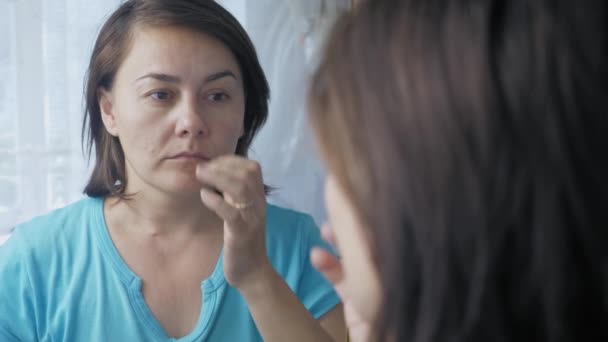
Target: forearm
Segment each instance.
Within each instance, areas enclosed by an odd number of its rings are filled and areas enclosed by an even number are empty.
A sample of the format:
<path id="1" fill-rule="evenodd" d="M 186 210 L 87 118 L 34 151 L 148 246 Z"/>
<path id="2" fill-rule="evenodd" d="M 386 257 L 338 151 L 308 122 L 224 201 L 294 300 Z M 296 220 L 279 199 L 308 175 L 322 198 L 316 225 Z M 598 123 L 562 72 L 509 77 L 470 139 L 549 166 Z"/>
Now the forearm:
<path id="1" fill-rule="evenodd" d="M 248 288 L 240 291 L 246 301 L 258 329 L 266 342 L 283 341 L 305 342 L 314 341 L 333 341 L 331 337 L 311 315 L 276 271 L 270 267 L 261 278 Z"/>

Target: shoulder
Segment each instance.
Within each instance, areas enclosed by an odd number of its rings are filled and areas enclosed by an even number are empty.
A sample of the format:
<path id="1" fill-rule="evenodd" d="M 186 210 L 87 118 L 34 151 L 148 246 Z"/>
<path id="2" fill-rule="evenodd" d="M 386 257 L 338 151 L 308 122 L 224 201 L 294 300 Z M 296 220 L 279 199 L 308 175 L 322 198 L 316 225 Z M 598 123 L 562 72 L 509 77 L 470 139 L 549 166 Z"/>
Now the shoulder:
<path id="1" fill-rule="evenodd" d="M 291 209 L 281 207 L 271 204 L 267 204 L 267 228 L 273 231 L 278 230 L 282 232 L 290 234 L 296 231 L 307 231 L 317 229 L 317 225 L 311 215 Z"/>
<path id="2" fill-rule="evenodd" d="M 69 277 L 78 273 L 73 271 L 72 262 L 76 258 L 75 251 L 79 248 L 86 248 L 76 233 L 85 224 L 84 217 L 88 216 L 98 200 L 87 198 L 65 207 L 35 218 L 16 227 L 11 236 L 0 248 L 0 277 L 2 284 L 0 295 L 0 339 L 10 336 L 10 340 L 19 340 L 28 341 L 36 339 L 38 324 L 44 320 L 42 316 L 50 303 L 60 299 L 65 284 L 63 277 Z M 86 236 L 86 233 L 79 236 Z"/>
<path id="3" fill-rule="evenodd" d="M 74 233 L 78 231 L 83 231 L 84 226 L 87 225 L 96 206 L 101 206 L 101 199 L 89 198 L 85 198 L 62 208 L 54 210 L 46 214 L 34 218 L 26 222 L 16 226 L 11 236 L 0 248 L 0 258 L 19 255 L 36 255 L 44 257 L 49 250 L 56 250 L 64 245 L 69 243 L 75 239 Z"/>
<path id="4" fill-rule="evenodd" d="M 331 284 L 311 265 L 309 256 L 312 247 L 320 247 L 332 251 L 331 247 L 322 240 L 319 229 L 310 215 L 289 209 L 279 207 L 269 204 L 267 211 L 267 246 L 269 258 L 275 268 L 299 299 L 315 318 L 319 319 L 337 305 L 340 301 Z"/>
<path id="5" fill-rule="evenodd" d="M 305 242 L 309 239 L 311 234 L 313 235 L 318 232 L 318 228 L 312 217 L 305 213 L 277 206 L 272 204 L 268 204 L 266 217 L 267 223 L 267 234 L 270 239 L 274 239 L 279 241 L 282 243 L 288 243 L 292 244 Z"/>
<path id="6" fill-rule="evenodd" d="M 287 273 L 296 270 L 300 270 L 305 266 L 308 261 L 310 250 L 313 246 L 321 246 L 326 247 L 320 236 L 320 232 L 312 216 L 301 212 L 268 204 L 267 211 L 267 248 L 269 257 L 277 269 L 281 273 Z"/>

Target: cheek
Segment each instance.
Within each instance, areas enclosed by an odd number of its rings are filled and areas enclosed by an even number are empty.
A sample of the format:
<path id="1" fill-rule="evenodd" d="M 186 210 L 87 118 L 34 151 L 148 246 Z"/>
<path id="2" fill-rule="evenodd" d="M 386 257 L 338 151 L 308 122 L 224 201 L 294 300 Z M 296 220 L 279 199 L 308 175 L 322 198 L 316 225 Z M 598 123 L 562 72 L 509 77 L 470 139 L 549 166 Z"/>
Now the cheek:
<path id="1" fill-rule="evenodd" d="M 245 104 L 245 99 L 240 96 L 231 107 L 229 110 L 231 114 L 229 117 L 233 119 L 229 120 L 230 131 L 233 132 L 233 136 L 240 138 L 244 133 L 245 109 L 246 111 Z"/>
<path id="2" fill-rule="evenodd" d="M 140 143 L 141 149 L 150 155 L 156 155 L 157 153 L 160 149 L 160 145 L 159 141 L 156 141 L 151 138 L 153 137 L 146 137 L 140 140 L 143 141 Z"/>
<path id="3" fill-rule="evenodd" d="M 355 216 L 351 206 L 350 206 L 347 198 L 337 185 L 334 177 L 330 175 L 327 180 L 325 188 L 325 200 L 329 218 L 335 230 L 335 233 L 339 235 L 347 235 L 347 231 L 356 223 L 354 217 Z"/>
<path id="4" fill-rule="evenodd" d="M 346 279 L 346 291 L 359 312 L 367 319 L 373 319 L 379 307 L 381 300 L 381 290 L 378 272 L 372 260 L 370 246 L 363 227 L 348 199 L 330 176 L 325 189 L 325 197 L 330 224 L 334 232 L 336 243 L 342 258 Z"/>
<path id="5" fill-rule="evenodd" d="M 127 140 L 131 142 L 138 142 L 142 133 L 148 130 L 147 126 L 150 125 L 148 121 L 144 119 L 145 115 L 127 103 L 121 103 L 116 109 L 115 113 L 116 117 L 116 121 L 121 139 L 122 140 Z"/>
<path id="6" fill-rule="evenodd" d="M 343 259 L 346 281 L 346 291 L 349 297 L 353 299 L 353 304 L 365 320 L 369 321 L 373 321 L 379 312 L 383 296 L 378 271 L 372 259 L 369 243 L 361 226 L 355 223 L 347 233 L 342 234 L 343 239 L 342 247 L 344 251 L 342 255 Z"/>
<path id="7" fill-rule="evenodd" d="M 123 118 L 120 123 L 120 128 L 119 135 L 122 147 L 129 159 L 137 159 L 146 158 L 147 155 L 154 154 L 161 150 L 163 143 L 169 140 L 173 131 L 165 126 L 164 129 L 157 119 L 156 121 L 136 115 Z"/>
<path id="8" fill-rule="evenodd" d="M 228 145 L 232 146 L 232 145 L 236 146 L 239 138 L 243 135 L 244 129 L 244 119 L 242 115 L 234 115 L 231 117 L 227 116 L 221 119 L 214 122 L 208 122 L 211 133 L 216 139 L 222 141 L 222 145 L 226 146 Z"/>
<path id="9" fill-rule="evenodd" d="M 231 154 L 235 152 L 238 141 L 241 136 L 241 126 L 233 123 L 228 123 L 224 124 L 219 124 L 214 127 L 210 127 L 211 132 L 211 136 L 209 140 L 207 140 L 207 145 L 212 146 L 216 153 L 223 154 Z"/>
<path id="10" fill-rule="evenodd" d="M 151 166 L 156 163 L 161 150 L 161 144 L 158 137 L 154 137 L 140 131 L 129 137 L 121 140 L 125 156 L 130 162 L 141 166 L 146 165 Z"/>
<path id="11" fill-rule="evenodd" d="M 227 138 L 227 139 L 232 140 L 240 138 L 243 134 L 244 128 L 243 118 L 239 118 L 230 122 L 226 123 L 223 128 L 225 134 Z"/>
<path id="12" fill-rule="evenodd" d="M 336 240 L 336 244 L 341 254 L 344 258 L 347 268 L 351 262 L 358 258 L 360 254 L 358 251 L 363 247 L 360 240 L 356 239 L 355 231 L 359 229 L 352 207 L 350 207 L 346 198 L 336 185 L 333 178 L 328 178 L 325 191 L 325 198 L 330 225 L 332 229 Z"/>

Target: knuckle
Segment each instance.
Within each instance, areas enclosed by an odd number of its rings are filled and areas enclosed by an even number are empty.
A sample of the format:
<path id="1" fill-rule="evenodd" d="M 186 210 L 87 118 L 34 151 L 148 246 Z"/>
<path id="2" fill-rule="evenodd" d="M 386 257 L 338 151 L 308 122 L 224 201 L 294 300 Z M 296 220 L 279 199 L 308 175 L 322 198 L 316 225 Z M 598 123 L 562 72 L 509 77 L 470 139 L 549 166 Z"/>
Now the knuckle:
<path id="1" fill-rule="evenodd" d="M 245 169 L 247 177 L 250 179 L 257 179 L 261 173 L 261 168 L 260 164 L 256 162 L 252 162 L 252 163 L 248 165 L 246 169 Z"/>
<path id="2" fill-rule="evenodd" d="M 257 164 L 257 162 L 252 160 L 245 160 L 242 165 L 242 169 L 248 173 L 253 171 L 255 168 L 255 164 Z"/>
<path id="3" fill-rule="evenodd" d="M 242 183 L 242 181 L 246 181 L 249 177 L 249 172 L 245 169 L 241 169 L 243 170 L 239 170 L 236 174 L 236 176 Z"/>
<path id="4" fill-rule="evenodd" d="M 227 219 L 232 222 L 236 222 L 240 217 L 240 213 L 238 211 L 234 210 L 230 210 L 227 216 Z"/>
<path id="5" fill-rule="evenodd" d="M 261 165 L 257 162 L 252 160 L 249 166 L 249 171 L 255 173 L 260 173 L 261 171 Z"/>
<path id="6" fill-rule="evenodd" d="M 243 197 L 247 195 L 248 193 L 247 189 L 248 189 L 247 185 L 244 183 L 240 183 L 237 188 L 237 192 L 239 197 Z"/>

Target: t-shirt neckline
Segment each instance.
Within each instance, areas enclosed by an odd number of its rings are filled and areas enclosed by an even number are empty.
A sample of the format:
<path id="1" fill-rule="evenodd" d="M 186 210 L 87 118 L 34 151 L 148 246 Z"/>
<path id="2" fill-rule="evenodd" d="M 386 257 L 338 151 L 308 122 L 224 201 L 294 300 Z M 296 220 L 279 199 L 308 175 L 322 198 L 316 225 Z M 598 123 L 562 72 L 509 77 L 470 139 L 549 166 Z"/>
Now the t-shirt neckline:
<path id="1" fill-rule="evenodd" d="M 216 315 L 219 302 L 222 298 L 225 291 L 226 283 L 223 270 L 223 248 L 220 254 L 214 270 L 210 276 L 201 283 L 202 299 L 201 311 L 195 327 L 188 335 L 178 338 L 169 337 L 151 311 L 146 303 L 141 291 L 142 281 L 128 266 L 118 252 L 109 233 L 104 214 L 104 198 L 90 198 L 92 202 L 93 216 L 93 225 L 98 244 L 103 254 L 108 260 L 127 290 L 135 312 L 150 331 L 161 341 L 170 341 L 189 342 L 194 341 L 209 333 L 213 319 Z"/>

